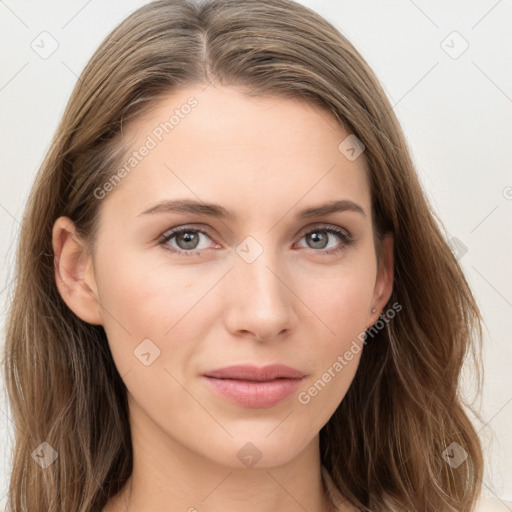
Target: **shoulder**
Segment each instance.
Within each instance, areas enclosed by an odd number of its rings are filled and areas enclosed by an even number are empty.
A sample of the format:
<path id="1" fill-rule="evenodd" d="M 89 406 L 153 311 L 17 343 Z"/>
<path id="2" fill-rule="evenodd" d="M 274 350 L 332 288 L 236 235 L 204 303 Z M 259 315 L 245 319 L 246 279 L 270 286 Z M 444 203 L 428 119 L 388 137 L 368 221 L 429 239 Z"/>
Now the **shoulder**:
<path id="1" fill-rule="evenodd" d="M 497 498 L 491 498 L 481 497 L 476 506 L 473 512 L 510 512 L 512 509 L 512 501 L 501 500 Z M 339 491 L 335 486 L 333 481 L 327 469 L 322 464 L 322 476 L 329 494 L 334 504 L 338 506 L 344 501 Z"/>

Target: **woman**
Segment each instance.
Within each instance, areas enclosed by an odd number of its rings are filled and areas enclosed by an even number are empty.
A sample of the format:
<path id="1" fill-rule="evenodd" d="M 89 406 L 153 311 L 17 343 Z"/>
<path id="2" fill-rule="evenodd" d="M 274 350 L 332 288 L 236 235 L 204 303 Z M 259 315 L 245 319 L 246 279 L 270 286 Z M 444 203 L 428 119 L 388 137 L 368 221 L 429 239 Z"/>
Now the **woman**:
<path id="1" fill-rule="evenodd" d="M 162 0 L 145 5 L 122 22 L 99 47 L 80 77 L 29 198 L 18 251 L 17 283 L 8 321 L 5 366 L 8 392 L 17 429 L 8 505 L 14 511 L 266 510 L 471 511 L 479 496 L 483 466 L 480 442 L 459 398 L 459 374 L 466 354 L 477 354 L 481 337 L 480 315 L 470 289 L 421 188 L 399 124 L 374 74 L 351 44 L 327 20 L 289 0 L 215 0 L 201 4 L 177 0 Z"/>

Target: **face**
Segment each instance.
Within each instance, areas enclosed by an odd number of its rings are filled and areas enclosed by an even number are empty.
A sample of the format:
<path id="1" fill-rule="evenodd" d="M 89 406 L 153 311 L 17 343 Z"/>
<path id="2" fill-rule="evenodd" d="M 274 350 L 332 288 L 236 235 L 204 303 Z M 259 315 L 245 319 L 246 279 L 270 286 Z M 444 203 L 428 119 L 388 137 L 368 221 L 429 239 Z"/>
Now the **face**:
<path id="1" fill-rule="evenodd" d="M 291 460 L 314 441 L 349 389 L 362 353 L 361 333 L 376 321 L 391 292 L 391 274 L 376 259 L 371 213 L 371 197 L 363 155 L 354 160 L 338 147 L 349 134 L 325 111 L 300 100 L 271 97 L 250 98 L 235 88 L 211 87 L 191 87 L 170 95 L 124 133 L 130 149 L 120 183 L 107 183 L 97 194 L 101 209 L 98 235 L 85 279 L 95 298 L 95 306 L 82 303 L 74 309 L 84 320 L 104 325 L 115 363 L 128 389 L 132 429 L 148 430 L 191 453 L 233 467 L 240 467 L 248 457 L 259 458 L 258 466 L 275 466 Z M 278 364 L 295 369 L 295 375 L 288 374 L 281 368 L 259 374 L 231 373 L 220 374 L 213 371 L 236 365 L 259 367 Z M 337 208 L 314 210 L 337 202 Z"/>

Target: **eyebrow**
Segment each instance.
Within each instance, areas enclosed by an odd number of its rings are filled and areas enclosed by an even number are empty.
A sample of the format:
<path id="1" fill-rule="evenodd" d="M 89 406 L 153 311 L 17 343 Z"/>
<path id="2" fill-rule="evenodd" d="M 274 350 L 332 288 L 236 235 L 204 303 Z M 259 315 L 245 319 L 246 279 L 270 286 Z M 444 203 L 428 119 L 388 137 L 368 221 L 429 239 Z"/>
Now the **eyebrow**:
<path id="1" fill-rule="evenodd" d="M 220 205 L 185 199 L 179 200 L 164 200 L 152 206 L 137 216 L 159 213 L 169 213 L 167 212 L 197 214 L 227 220 L 236 220 L 236 215 Z M 354 202 L 349 200 L 344 199 L 329 202 L 302 210 L 295 216 L 299 219 L 307 219 L 313 217 L 339 212 L 350 211 L 358 213 L 365 217 L 366 213 L 362 207 Z"/>

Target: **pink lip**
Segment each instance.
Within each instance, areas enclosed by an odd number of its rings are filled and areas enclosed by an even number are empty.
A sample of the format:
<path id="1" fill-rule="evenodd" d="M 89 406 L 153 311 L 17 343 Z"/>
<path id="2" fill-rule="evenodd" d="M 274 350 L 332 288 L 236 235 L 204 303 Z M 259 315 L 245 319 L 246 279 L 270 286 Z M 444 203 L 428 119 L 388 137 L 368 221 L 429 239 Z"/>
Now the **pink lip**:
<path id="1" fill-rule="evenodd" d="M 211 371 L 204 374 L 204 378 L 214 390 L 229 400 L 240 405 L 251 408 L 266 408 L 274 405 L 291 395 L 299 386 L 305 375 L 304 373 L 298 370 L 284 365 L 277 364 L 260 368 L 246 365 L 233 366 Z"/>

